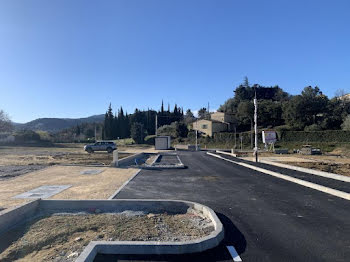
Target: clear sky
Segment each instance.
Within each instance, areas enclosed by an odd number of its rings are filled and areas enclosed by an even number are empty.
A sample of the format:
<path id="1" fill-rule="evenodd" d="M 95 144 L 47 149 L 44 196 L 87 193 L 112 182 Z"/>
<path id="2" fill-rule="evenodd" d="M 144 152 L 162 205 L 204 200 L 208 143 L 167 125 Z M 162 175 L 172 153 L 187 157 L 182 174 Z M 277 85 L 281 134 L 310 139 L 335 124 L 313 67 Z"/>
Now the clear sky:
<path id="1" fill-rule="evenodd" d="M 338 88 L 350 93 L 350 0 L 330 0 L 292 0 L 257 1 L 243 0 L 125 0 L 100 1 L 76 0 L 0 0 L 0 108 L 6 111 L 15 122 L 25 122 L 41 117 L 84 117 L 105 112 L 110 101 L 114 109 L 121 106 L 130 113 L 137 107 L 159 109 L 162 99 L 173 108 L 175 103 L 187 109 L 197 110 L 210 102 L 211 109 L 215 109 L 233 94 L 233 90 L 247 75 L 250 82 L 265 85 L 278 85 L 291 94 L 297 94 L 307 85 L 318 85 L 325 94 L 332 98 Z"/>

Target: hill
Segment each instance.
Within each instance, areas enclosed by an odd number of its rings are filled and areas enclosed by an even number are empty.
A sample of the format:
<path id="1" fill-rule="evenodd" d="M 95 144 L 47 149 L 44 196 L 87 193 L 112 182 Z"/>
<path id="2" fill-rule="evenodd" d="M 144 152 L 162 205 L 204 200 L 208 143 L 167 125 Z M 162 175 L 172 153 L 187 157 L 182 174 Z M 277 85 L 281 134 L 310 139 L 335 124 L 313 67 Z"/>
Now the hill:
<path id="1" fill-rule="evenodd" d="M 16 130 L 35 130 L 33 131 L 39 130 L 46 131 L 52 133 L 56 132 L 84 123 L 92 123 L 96 122 L 99 123 L 103 122 L 104 118 L 104 114 L 100 114 L 102 115 L 94 115 L 89 117 L 83 118 L 75 118 L 77 119 L 69 118 L 41 118 L 22 124 L 17 123 L 13 123 L 15 127 Z"/>

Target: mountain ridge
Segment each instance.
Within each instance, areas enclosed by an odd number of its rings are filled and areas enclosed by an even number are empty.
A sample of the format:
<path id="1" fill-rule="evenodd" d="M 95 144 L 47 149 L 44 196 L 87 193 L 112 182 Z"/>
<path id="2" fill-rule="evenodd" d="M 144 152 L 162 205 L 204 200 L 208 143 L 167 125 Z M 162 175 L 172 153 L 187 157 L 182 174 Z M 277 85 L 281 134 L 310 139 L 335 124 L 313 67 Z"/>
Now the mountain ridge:
<path id="1" fill-rule="evenodd" d="M 28 130 L 39 131 L 37 130 L 46 131 L 52 133 L 60 131 L 80 124 L 85 123 L 101 123 L 104 119 L 104 114 L 101 114 L 97 115 L 93 115 L 88 117 L 80 118 L 40 118 L 30 121 L 26 123 L 13 123 L 15 130 Z"/>

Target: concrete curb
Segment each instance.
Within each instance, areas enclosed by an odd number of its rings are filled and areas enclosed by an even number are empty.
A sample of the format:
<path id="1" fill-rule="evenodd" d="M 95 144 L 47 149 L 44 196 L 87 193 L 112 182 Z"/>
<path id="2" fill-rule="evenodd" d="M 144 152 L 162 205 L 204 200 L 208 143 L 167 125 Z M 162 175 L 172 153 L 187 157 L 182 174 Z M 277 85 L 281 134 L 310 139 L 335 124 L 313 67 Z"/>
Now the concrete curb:
<path id="1" fill-rule="evenodd" d="M 140 173 L 141 169 L 140 169 L 138 170 L 137 170 L 133 176 L 129 178 L 126 182 L 124 182 L 122 186 L 118 189 L 108 198 L 109 200 L 114 199 L 121 190 L 132 180 Z"/>
<path id="2" fill-rule="evenodd" d="M 141 169 L 152 170 L 169 169 L 183 169 L 186 167 L 183 165 L 177 164 L 179 165 L 165 165 L 149 166 L 144 166 L 140 167 Z"/>
<path id="3" fill-rule="evenodd" d="M 97 253 L 108 254 L 179 254 L 201 252 L 217 246 L 224 239 L 224 229 L 222 224 L 213 210 L 206 206 L 193 202 L 177 200 L 156 200 L 152 199 L 144 200 L 135 199 L 109 200 L 43 200 L 39 199 L 17 208 L 12 209 L 2 213 L 0 217 L 1 222 L 0 227 L 4 229 L 8 229 L 31 216 L 38 214 L 47 214 L 59 212 L 88 212 L 92 209 L 97 208 L 104 212 L 112 212 L 119 213 L 127 210 L 134 211 L 142 211 L 146 213 L 186 213 L 189 208 L 196 210 L 212 221 L 214 229 L 210 234 L 204 237 L 188 241 L 171 242 L 151 241 L 91 241 L 76 260 L 78 262 L 88 262 L 93 261 Z M 16 219 L 15 223 L 12 218 Z"/>
<path id="4" fill-rule="evenodd" d="M 350 177 L 348 177 L 332 173 L 328 172 L 320 171 L 307 168 L 299 167 L 286 164 L 278 163 L 271 161 L 263 160 L 259 161 L 259 162 L 276 166 L 293 170 L 311 174 L 314 175 L 320 176 L 336 180 L 346 182 L 350 182 Z"/>
<path id="5" fill-rule="evenodd" d="M 238 157 L 236 156 L 238 155 L 227 152 L 219 150 L 216 150 L 216 154 L 217 153 L 228 155 L 235 157 Z"/>
<path id="6" fill-rule="evenodd" d="M 259 172 L 263 173 L 282 179 L 310 188 L 341 198 L 348 200 L 350 200 L 350 193 L 348 193 L 334 189 L 330 188 L 310 182 L 292 177 L 285 175 L 272 171 L 257 167 L 248 164 L 227 159 L 209 152 L 206 153 L 209 155 L 226 161 L 252 169 Z"/>
<path id="7" fill-rule="evenodd" d="M 12 228 L 18 224 L 31 218 L 34 216 L 38 208 L 40 199 L 36 199 L 34 200 L 26 203 L 19 206 L 14 207 L 3 210 L 0 213 L 0 234 L 3 232 L 8 230 Z"/>
<path id="8" fill-rule="evenodd" d="M 184 169 L 185 167 L 178 155 L 175 153 L 168 153 L 164 154 L 159 154 L 155 160 L 155 161 L 151 162 L 153 163 L 149 165 L 139 166 L 139 168 L 144 169 L 150 170 L 167 169 Z M 155 164 L 158 159 L 161 155 L 170 156 L 176 156 L 179 162 L 179 164 L 171 165 L 161 165 Z"/>
<path id="9" fill-rule="evenodd" d="M 153 160 L 151 164 L 149 164 L 149 166 L 153 166 L 157 161 L 159 159 L 161 155 L 159 154 L 157 154 L 157 155 L 154 160 Z"/>
<path id="10" fill-rule="evenodd" d="M 135 159 L 144 155 L 146 153 L 142 152 L 141 153 L 137 153 L 121 159 L 121 160 L 118 161 L 118 165 L 120 168 L 123 164 L 123 166 L 131 165 L 135 165 L 134 160 L 135 162 Z"/>
<path id="11" fill-rule="evenodd" d="M 322 171 L 306 168 L 290 165 L 272 161 L 264 160 L 259 160 L 260 163 L 263 163 L 280 167 L 293 170 L 311 174 L 314 175 L 320 176 L 336 180 L 346 182 L 350 182 L 350 177 L 348 177 L 340 175 L 333 173 Z M 218 150 L 215 151 L 218 153 L 228 155 L 235 157 L 238 155 L 230 153 Z M 255 162 L 250 160 L 251 159 L 239 158 L 246 161 Z"/>

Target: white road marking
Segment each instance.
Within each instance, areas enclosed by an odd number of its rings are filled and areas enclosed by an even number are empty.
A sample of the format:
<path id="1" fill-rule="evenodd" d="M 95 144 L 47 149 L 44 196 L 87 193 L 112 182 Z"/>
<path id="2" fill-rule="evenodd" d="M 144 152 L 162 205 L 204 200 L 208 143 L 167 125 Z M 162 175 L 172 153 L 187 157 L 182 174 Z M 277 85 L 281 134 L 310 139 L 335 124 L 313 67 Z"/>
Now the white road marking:
<path id="1" fill-rule="evenodd" d="M 237 262 L 242 261 L 240 257 L 237 252 L 233 246 L 226 246 L 233 259 L 233 261 Z"/>
<path id="2" fill-rule="evenodd" d="M 296 178 L 285 175 L 275 172 L 261 168 L 251 165 L 245 163 L 239 162 L 234 161 L 209 152 L 207 152 L 207 154 L 223 160 L 255 170 L 259 172 L 283 179 L 297 184 L 317 190 L 335 196 L 348 200 L 350 200 L 350 194 L 342 191 L 330 188 L 320 185 L 306 181 Z"/>

